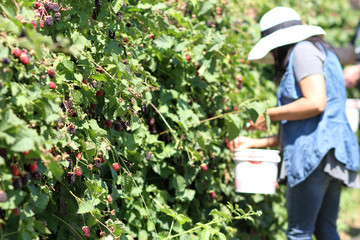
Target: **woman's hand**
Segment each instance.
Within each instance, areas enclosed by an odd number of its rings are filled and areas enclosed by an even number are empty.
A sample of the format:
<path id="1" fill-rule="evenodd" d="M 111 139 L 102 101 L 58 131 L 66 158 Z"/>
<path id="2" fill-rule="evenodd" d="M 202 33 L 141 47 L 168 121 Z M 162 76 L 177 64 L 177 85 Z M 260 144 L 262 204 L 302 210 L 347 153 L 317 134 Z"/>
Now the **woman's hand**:
<path id="1" fill-rule="evenodd" d="M 255 123 L 250 119 L 250 126 L 246 127 L 246 130 L 253 130 L 266 131 L 267 129 L 266 119 L 264 115 L 259 115 Z"/>
<path id="2" fill-rule="evenodd" d="M 255 143 L 256 139 L 251 138 L 247 137 L 244 137 L 240 136 L 229 142 L 227 146 L 230 150 L 230 151 L 234 151 L 234 149 L 238 148 L 242 149 L 253 148 Z"/>

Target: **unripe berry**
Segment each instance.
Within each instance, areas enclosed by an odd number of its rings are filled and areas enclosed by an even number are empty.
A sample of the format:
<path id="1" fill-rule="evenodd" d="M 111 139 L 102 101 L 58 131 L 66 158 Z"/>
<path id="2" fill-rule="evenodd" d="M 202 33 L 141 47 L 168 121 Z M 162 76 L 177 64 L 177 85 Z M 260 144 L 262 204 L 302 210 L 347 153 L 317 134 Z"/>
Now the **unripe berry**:
<path id="1" fill-rule="evenodd" d="M 39 2 L 35 2 L 34 6 L 36 7 L 34 8 L 40 8 L 41 7 L 41 3 Z"/>
<path id="2" fill-rule="evenodd" d="M 77 159 L 80 160 L 81 160 L 82 156 L 81 152 L 78 152 L 76 156 Z"/>
<path id="3" fill-rule="evenodd" d="M 186 55 L 186 59 L 189 63 L 191 60 L 191 58 L 189 54 Z"/>
<path id="4" fill-rule="evenodd" d="M 19 174 L 18 166 L 14 165 L 11 166 L 11 171 L 14 176 L 18 176 Z"/>
<path id="5" fill-rule="evenodd" d="M 106 120 L 105 123 L 105 124 L 109 129 L 112 125 L 111 120 Z"/>
<path id="6" fill-rule="evenodd" d="M 75 170 L 75 175 L 79 177 L 83 176 L 82 175 L 82 172 L 80 167 L 76 167 Z"/>
<path id="7" fill-rule="evenodd" d="M 88 238 L 90 237 L 90 230 L 88 226 L 83 226 L 82 229 L 82 231 L 85 237 Z"/>
<path id="8" fill-rule="evenodd" d="M 37 163 L 36 162 L 32 162 L 34 163 L 30 164 L 29 168 L 31 172 L 36 172 L 38 170 Z"/>
<path id="9" fill-rule="evenodd" d="M 98 97 L 101 97 L 103 94 L 102 90 L 98 90 L 96 93 L 97 98 Z"/>
<path id="10" fill-rule="evenodd" d="M 201 168 L 203 171 L 207 171 L 208 170 L 208 166 L 206 164 L 202 164 L 201 167 Z"/>
<path id="11" fill-rule="evenodd" d="M 209 193 L 209 196 L 213 199 L 215 199 L 216 195 L 214 191 L 212 189 Z"/>
<path id="12" fill-rule="evenodd" d="M 21 57 L 20 56 L 22 52 L 19 48 L 14 48 L 12 52 L 13 55 L 17 57 Z"/>
<path id="13" fill-rule="evenodd" d="M 30 60 L 28 54 L 24 52 L 22 52 L 19 59 L 20 59 L 21 62 L 25 65 L 27 65 L 28 64 Z"/>
<path id="14" fill-rule="evenodd" d="M 21 215 L 20 214 L 20 209 L 18 208 L 14 209 L 13 210 L 13 214 L 17 216 Z"/>
<path id="15" fill-rule="evenodd" d="M 113 201 L 112 196 L 109 194 L 107 197 L 107 201 L 110 203 Z"/>
<path id="16" fill-rule="evenodd" d="M 49 86 L 50 88 L 55 90 L 57 86 L 56 85 L 54 82 L 49 82 Z"/>
<path id="17" fill-rule="evenodd" d="M 115 164 L 112 164 L 113 169 L 116 171 L 120 170 L 119 169 L 119 164 L 117 163 L 113 163 Z"/>

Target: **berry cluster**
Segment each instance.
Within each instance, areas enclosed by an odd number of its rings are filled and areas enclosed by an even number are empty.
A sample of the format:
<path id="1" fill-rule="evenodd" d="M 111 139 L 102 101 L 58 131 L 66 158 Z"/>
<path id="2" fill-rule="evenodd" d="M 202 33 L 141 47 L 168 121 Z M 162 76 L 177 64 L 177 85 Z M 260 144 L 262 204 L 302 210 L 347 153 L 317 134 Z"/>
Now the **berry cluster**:
<path id="1" fill-rule="evenodd" d="M 25 65 L 29 64 L 30 60 L 28 51 L 24 49 L 22 50 L 18 49 L 20 48 L 15 47 L 12 51 L 12 55 L 13 55 L 19 59 L 21 63 L 23 63 Z"/>
<path id="2" fill-rule="evenodd" d="M 43 1 L 39 1 L 35 2 L 34 6 L 34 10 L 35 18 L 39 20 L 40 24 L 40 28 L 44 28 L 44 24 L 45 24 L 50 27 L 54 24 L 54 18 L 56 22 L 57 21 L 61 21 L 61 15 L 60 10 L 66 10 L 59 6 L 59 4 L 48 0 L 41 0 Z M 36 29 L 37 27 L 37 20 L 33 20 L 32 24 Z"/>

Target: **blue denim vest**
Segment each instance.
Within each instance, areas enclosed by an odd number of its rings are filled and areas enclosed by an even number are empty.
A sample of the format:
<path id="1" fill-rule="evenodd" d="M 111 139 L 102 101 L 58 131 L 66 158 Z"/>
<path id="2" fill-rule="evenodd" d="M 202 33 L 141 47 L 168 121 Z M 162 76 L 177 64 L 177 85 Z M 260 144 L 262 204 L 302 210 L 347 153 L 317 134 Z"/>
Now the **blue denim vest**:
<path id="1" fill-rule="evenodd" d="M 326 59 L 323 69 L 325 79 L 327 100 L 324 112 L 314 117 L 302 120 L 288 121 L 284 120 L 280 122 L 280 148 L 287 173 L 288 181 L 291 187 L 306 179 L 317 167 L 323 158 L 330 149 L 335 149 L 335 156 L 337 160 L 344 164 L 347 170 L 358 171 L 360 157 L 357 139 L 347 119 L 346 112 L 346 93 L 342 69 L 337 57 L 332 50 L 327 50 Z M 293 51 L 289 58 L 289 63 L 280 83 L 277 96 L 278 104 L 280 106 L 290 103 L 302 97 L 300 88 L 295 78 L 293 67 Z"/>

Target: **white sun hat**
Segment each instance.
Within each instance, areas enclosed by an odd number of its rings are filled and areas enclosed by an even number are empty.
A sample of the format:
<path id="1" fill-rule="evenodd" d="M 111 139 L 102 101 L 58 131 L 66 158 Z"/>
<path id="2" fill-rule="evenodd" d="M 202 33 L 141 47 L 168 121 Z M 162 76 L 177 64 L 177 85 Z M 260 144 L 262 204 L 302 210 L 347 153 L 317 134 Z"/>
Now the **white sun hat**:
<path id="1" fill-rule="evenodd" d="M 320 26 L 306 25 L 302 25 L 300 18 L 296 11 L 290 8 L 284 7 L 276 7 L 264 14 L 260 21 L 261 38 L 249 53 L 248 60 L 255 62 L 272 64 L 274 63 L 274 59 L 270 51 L 278 47 L 299 42 L 313 36 L 320 35 L 325 36 L 325 32 Z"/>

